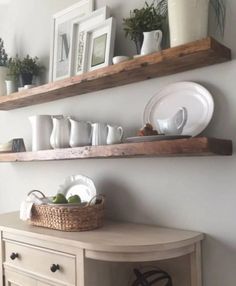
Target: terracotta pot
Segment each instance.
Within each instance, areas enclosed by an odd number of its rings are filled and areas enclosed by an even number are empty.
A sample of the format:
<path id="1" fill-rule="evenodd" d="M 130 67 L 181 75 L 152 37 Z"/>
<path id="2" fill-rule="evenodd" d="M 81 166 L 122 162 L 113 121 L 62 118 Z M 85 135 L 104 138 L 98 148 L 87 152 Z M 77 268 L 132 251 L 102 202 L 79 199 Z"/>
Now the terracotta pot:
<path id="1" fill-rule="evenodd" d="M 169 28 L 170 26 L 170 37 L 171 47 L 180 45 L 207 37 L 208 31 L 208 20 L 209 4 L 209 0 L 168 0 Z"/>

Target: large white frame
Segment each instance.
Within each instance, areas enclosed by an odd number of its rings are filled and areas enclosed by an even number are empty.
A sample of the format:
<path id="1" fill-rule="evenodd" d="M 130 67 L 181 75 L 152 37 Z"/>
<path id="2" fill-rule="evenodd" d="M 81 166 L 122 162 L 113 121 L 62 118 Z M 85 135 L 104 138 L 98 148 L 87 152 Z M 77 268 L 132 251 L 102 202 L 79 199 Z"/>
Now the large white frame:
<path id="1" fill-rule="evenodd" d="M 90 15 L 83 18 L 79 20 L 74 21 L 72 25 L 72 34 L 71 45 L 72 49 L 70 63 L 70 68 L 71 76 L 81 74 L 85 72 L 86 48 L 87 31 L 92 28 L 98 25 L 98 26 L 102 24 L 106 21 L 106 19 L 110 17 L 110 9 L 106 6 L 93 12 Z"/>
<path id="2" fill-rule="evenodd" d="M 52 37 L 50 59 L 50 68 L 49 81 L 53 81 L 60 80 L 65 78 L 70 77 L 70 65 L 71 53 L 72 47 L 70 46 L 72 34 L 71 25 L 73 21 L 78 20 L 84 17 L 92 12 L 94 8 L 94 0 L 80 0 L 79 2 L 69 7 L 68 8 L 57 13 L 53 16 L 52 31 Z M 64 29 L 68 32 L 62 35 L 61 38 L 62 44 L 67 44 L 65 48 L 66 55 L 66 59 L 64 61 L 62 53 L 61 63 L 59 66 L 58 55 L 58 36 L 60 29 Z M 65 42 L 63 36 L 66 35 L 66 40 Z M 69 33 L 70 38 L 70 39 L 67 38 Z M 63 69 L 66 70 L 63 75 Z M 59 70 L 60 67 L 61 73 Z"/>

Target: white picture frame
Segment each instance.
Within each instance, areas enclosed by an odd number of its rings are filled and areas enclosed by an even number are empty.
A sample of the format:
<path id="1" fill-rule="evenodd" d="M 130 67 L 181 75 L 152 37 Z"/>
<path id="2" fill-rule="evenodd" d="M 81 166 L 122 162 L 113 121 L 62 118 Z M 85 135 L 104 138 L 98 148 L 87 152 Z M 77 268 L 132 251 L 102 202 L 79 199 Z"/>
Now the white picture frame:
<path id="1" fill-rule="evenodd" d="M 49 81 L 54 81 L 61 80 L 67 78 L 71 76 L 70 65 L 71 55 L 72 49 L 71 45 L 72 31 L 71 27 L 73 22 L 82 18 L 91 13 L 94 9 L 94 0 L 80 0 L 79 2 L 57 13 L 53 16 L 52 31 L 52 37 L 50 57 L 50 62 Z"/>
<path id="2" fill-rule="evenodd" d="M 99 25 L 97 25 L 90 29 L 86 30 L 86 45 L 85 52 L 86 50 L 84 65 L 84 72 L 88 72 L 91 71 L 108 66 L 112 64 L 112 59 L 114 55 L 115 40 L 116 32 L 116 23 L 115 18 L 111 17 Z"/>
<path id="3" fill-rule="evenodd" d="M 83 18 L 79 20 L 74 21 L 72 25 L 72 35 L 71 44 L 72 50 L 71 54 L 70 67 L 71 76 L 78 75 L 79 75 L 85 72 L 85 62 L 86 52 L 87 44 L 86 46 L 87 38 L 87 31 L 95 26 L 103 24 L 106 20 L 106 19 L 110 17 L 110 9 L 106 6 L 104 7 L 99 9 L 93 12 L 88 16 L 86 16 Z"/>

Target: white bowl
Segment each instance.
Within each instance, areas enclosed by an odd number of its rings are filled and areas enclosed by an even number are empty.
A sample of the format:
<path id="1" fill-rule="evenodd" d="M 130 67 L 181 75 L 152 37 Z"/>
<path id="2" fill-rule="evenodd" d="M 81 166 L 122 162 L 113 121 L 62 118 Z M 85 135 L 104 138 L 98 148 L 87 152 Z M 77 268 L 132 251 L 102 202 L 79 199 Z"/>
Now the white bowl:
<path id="1" fill-rule="evenodd" d="M 115 56 L 117 57 L 113 57 L 112 62 L 113 60 L 113 64 L 116 64 L 129 60 L 130 58 L 126 56 Z"/>

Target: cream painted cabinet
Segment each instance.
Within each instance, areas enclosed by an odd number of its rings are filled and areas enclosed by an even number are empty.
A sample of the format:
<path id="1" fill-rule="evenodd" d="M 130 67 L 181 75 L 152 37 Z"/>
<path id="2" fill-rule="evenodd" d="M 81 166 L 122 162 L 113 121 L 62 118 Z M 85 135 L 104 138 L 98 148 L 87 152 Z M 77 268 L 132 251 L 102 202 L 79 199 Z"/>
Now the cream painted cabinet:
<path id="1" fill-rule="evenodd" d="M 162 228 L 146 225 L 118 222 L 107 221 L 102 229 L 86 232 L 63 232 L 31 226 L 23 222 L 18 219 L 19 213 L 9 213 L 11 214 L 0 215 L 0 231 L 1 235 L 0 256 L 0 261 L 2 265 L 0 269 L 0 285 L 11 286 L 121 286 L 125 284 L 117 282 L 116 272 L 108 273 L 106 277 L 100 275 L 101 265 L 107 264 L 104 269 L 113 262 L 122 266 L 127 262 L 132 263 L 155 262 L 188 256 L 189 270 L 189 281 L 188 286 L 202 286 L 201 271 L 201 241 L 204 235 L 196 232 Z M 91 274 L 95 275 L 95 279 L 91 280 Z"/>

